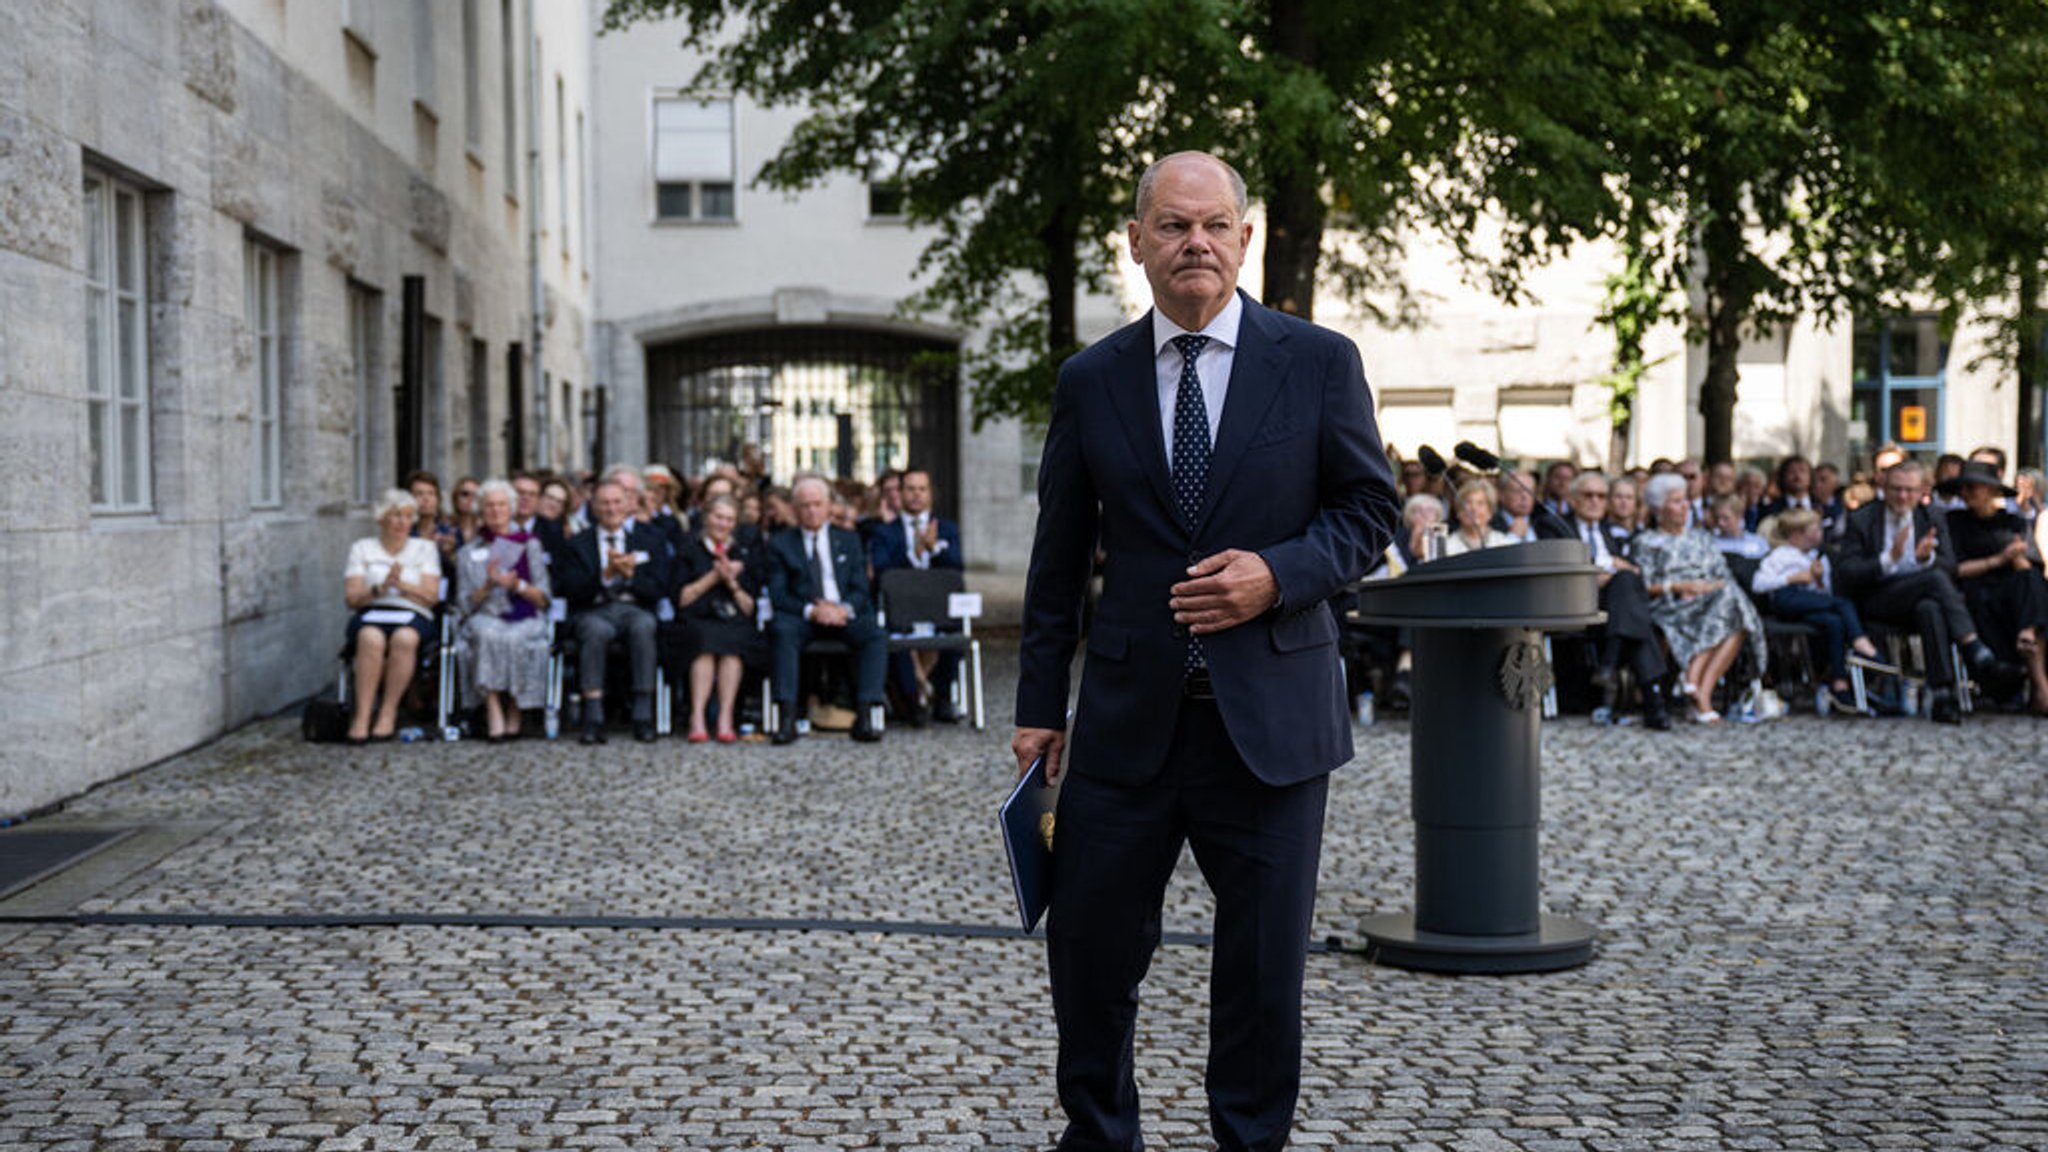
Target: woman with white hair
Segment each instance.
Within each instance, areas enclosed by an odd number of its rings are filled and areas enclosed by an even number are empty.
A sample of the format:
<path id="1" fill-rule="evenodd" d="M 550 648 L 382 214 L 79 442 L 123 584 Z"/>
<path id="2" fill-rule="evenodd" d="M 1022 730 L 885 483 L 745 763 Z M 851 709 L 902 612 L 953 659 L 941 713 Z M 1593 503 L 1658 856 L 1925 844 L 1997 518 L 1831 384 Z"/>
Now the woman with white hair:
<path id="1" fill-rule="evenodd" d="M 1719 724 L 1722 718 L 1712 705 L 1713 688 L 1732 666 L 1746 639 L 1762 637 L 1761 623 L 1754 606 L 1734 582 L 1714 538 L 1703 529 L 1689 524 L 1691 517 L 1687 478 L 1673 472 L 1652 477 L 1644 486 L 1644 503 L 1651 518 L 1650 526 L 1636 538 L 1633 550 L 1650 598 L 1651 617 L 1666 640 L 1675 663 L 1683 670 L 1682 688 L 1693 704 L 1695 721 L 1705 724 Z M 1754 644 L 1760 674 L 1767 656 L 1761 643 Z"/>
<path id="2" fill-rule="evenodd" d="M 491 479 L 479 488 L 480 536 L 462 549 L 456 559 L 464 620 L 461 633 L 467 682 L 466 705 L 474 707 L 480 697 L 485 710 L 487 738 L 494 742 L 515 738 L 520 732 L 522 710 L 546 705 L 548 650 L 545 615 L 550 600 L 549 565 L 540 539 L 511 527 L 517 494 L 509 482 Z"/>
<path id="3" fill-rule="evenodd" d="M 352 613 L 347 634 L 353 649 L 354 703 L 346 738 L 351 745 L 391 739 L 396 729 L 398 708 L 414 676 L 422 648 L 433 641 L 433 611 L 439 597 L 441 571 L 439 550 L 431 539 L 411 537 L 419 506 L 410 492 L 395 488 L 384 491 L 373 508 L 379 534 L 358 540 L 350 548 L 344 568 L 345 602 Z"/>

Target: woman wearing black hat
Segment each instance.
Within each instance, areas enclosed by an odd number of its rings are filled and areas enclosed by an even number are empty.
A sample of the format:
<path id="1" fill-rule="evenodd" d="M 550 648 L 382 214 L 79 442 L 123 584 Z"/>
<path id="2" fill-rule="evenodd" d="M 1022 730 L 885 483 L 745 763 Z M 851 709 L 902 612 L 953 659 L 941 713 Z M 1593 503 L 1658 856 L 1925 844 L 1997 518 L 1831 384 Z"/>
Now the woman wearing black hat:
<path id="1" fill-rule="evenodd" d="M 2004 500 L 2015 495 L 2015 490 L 2003 484 L 1993 465 L 1975 460 L 1967 462 L 1960 473 L 1941 485 L 1945 495 L 1960 495 L 1964 505 L 1949 514 L 1950 534 L 1958 561 L 1958 583 L 1983 639 L 2002 660 L 2024 663 L 2032 688 L 2032 708 L 2037 715 L 2048 716 L 2048 667 L 2044 667 L 2044 646 L 2048 646 L 2048 580 L 2044 580 L 2042 557 L 2032 544 L 2026 521 L 2006 508 Z"/>

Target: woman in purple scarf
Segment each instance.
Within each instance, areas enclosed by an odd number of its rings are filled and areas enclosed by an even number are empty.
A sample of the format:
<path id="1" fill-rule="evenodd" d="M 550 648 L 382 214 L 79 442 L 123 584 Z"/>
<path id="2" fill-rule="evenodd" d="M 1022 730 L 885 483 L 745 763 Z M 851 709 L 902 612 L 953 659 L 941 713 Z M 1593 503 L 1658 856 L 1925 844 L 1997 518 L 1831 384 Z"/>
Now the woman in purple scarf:
<path id="1" fill-rule="evenodd" d="M 483 529 L 477 538 L 463 545 L 457 555 L 458 598 L 464 615 L 461 637 L 466 684 L 465 701 L 473 708 L 480 696 L 486 713 L 487 734 L 492 741 L 510 740 L 520 733 L 522 710 L 545 706 L 548 656 L 545 618 L 551 595 L 545 550 L 536 538 L 510 529 L 516 495 L 509 482 L 493 480 L 481 485 L 478 500 Z"/>

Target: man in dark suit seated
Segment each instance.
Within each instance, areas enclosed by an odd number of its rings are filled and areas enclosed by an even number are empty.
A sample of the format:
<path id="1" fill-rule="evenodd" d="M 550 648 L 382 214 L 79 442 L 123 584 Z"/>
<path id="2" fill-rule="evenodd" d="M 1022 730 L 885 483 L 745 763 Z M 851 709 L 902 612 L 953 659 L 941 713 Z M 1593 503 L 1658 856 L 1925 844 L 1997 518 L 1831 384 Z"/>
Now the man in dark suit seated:
<path id="1" fill-rule="evenodd" d="M 624 486 L 609 478 L 600 483 L 592 500 L 598 524 L 566 541 L 555 588 L 570 606 L 569 635 L 577 658 L 578 680 L 584 698 L 582 744 L 604 743 L 603 701 L 607 652 L 613 640 L 625 637 L 631 666 L 632 720 L 635 740 L 654 741 L 653 704 L 657 650 L 656 608 L 669 586 L 663 537 L 653 528 L 630 518 L 633 499 Z"/>
<path id="2" fill-rule="evenodd" d="M 1959 724 L 1961 715 L 1948 654 L 1952 638 L 1973 671 L 1986 678 L 2000 678 L 2002 670 L 1996 655 L 1981 639 L 1956 582 L 1957 560 L 1947 532 L 1946 516 L 1924 504 L 1927 488 L 1925 468 L 1908 458 L 1890 468 L 1884 476 L 1882 497 L 1851 512 L 1844 523 L 1834 567 L 1837 581 L 1867 619 L 1919 631 L 1932 698 L 1931 717 L 1938 722 Z"/>
<path id="3" fill-rule="evenodd" d="M 838 638 L 854 649 L 856 657 L 856 717 L 852 737 L 865 743 L 881 739 L 870 718 L 870 708 L 882 702 L 888 641 L 877 620 L 858 533 L 830 525 L 831 489 L 821 477 L 807 476 L 799 480 L 792 494 L 798 524 L 775 535 L 769 542 L 768 588 L 774 609 L 769 628 L 773 660 L 770 690 L 781 713 L 773 742 L 784 745 L 797 740 L 796 709 L 802 648 L 813 638 Z"/>
<path id="4" fill-rule="evenodd" d="M 1570 486 L 1570 519 L 1563 523 L 1540 517 L 1534 522 L 1540 538 L 1565 539 L 1567 528 L 1588 547 L 1590 560 L 1601 571 L 1599 607 L 1609 616 L 1606 624 L 1587 632 L 1597 651 L 1590 679 L 1600 698 L 1596 719 L 1612 713 L 1618 684 L 1618 670 L 1625 659 L 1642 692 L 1644 724 L 1657 730 L 1669 729 L 1670 720 L 1660 687 L 1668 668 L 1656 638 L 1649 611 L 1649 599 L 1639 569 L 1630 558 L 1630 535 L 1625 529 L 1606 521 L 1609 480 L 1602 473 L 1590 471 L 1576 475 Z"/>
<path id="5" fill-rule="evenodd" d="M 964 561 L 957 524 L 939 517 L 933 510 L 933 489 L 928 471 L 913 467 L 900 474 L 900 510 L 894 521 L 879 524 L 871 537 L 870 556 L 877 581 L 885 571 L 908 568 L 963 570 Z M 951 704 L 950 690 L 961 660 L 956 652 L 896 652 L 890 656 L 889 678 L 904 699 L 911 702 L 913 726 L 921 726 L 930 718 L 950 723 L 959 720 L 958 710 Z M 897 620 L 891 624 L 896 632 L 907 631 L 911 621 Z M 931 697 L 927 702 L 924 685 L 928 683 Z"/>

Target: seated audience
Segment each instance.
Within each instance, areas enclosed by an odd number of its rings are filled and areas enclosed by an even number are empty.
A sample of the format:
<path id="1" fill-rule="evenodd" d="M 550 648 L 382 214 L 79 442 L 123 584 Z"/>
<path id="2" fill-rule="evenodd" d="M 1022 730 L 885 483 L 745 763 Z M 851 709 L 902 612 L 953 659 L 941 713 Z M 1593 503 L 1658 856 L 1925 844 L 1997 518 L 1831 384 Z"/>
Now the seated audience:
<path id="1" fill-rule="evenodd" d="M 872 551 L 874 539 L 880 530 L 894 523 L 902 508 L 901 488 L 904 472 L 891 468 L 879 476 L 869 492 L 866 504 L 867 510 L 858 522 L 857 529 L 865 545 Z"/>
<path id="2" fill-rule="evenodd" d="M 1443 523 L 1445 511 L 1442 501 L 1425 492 L 1418 492 L 1407 497 L 1403 505 L 1402 519 L 1403 531 L 1397 532 L 1392 546 L 1402 570 L 1428 560 L 1428 540 L 1433 528 Z"/>
<path id="3" fill-rule="evenodd" d="M 1576 538 L 1586 546 L 1589 560 L 1600 572 L 1600 609 L 1608 614 L 1606 623 L 1587 632 L 1595 653 L 1590 680 L 1599 697 L 1597 717 L 1611 716 L 1619 688 L 1618 670 L 1627 663 L 1643 692 L 1645 724 L 1661 730 L 1671 726 L 1659 685 L 1668 671 L 1656 641 L 1647 594 L 1639 567 L 1629 558 L 1632 534 L 1606 521 L 1611 485 L 1604 474 L 1590 471 L 1577 474 L 1570 487 L 1569 518 L 1560 523 L 1539 520 L 1538 529 L 1546 539 Z"/>
<path id="4" fill-rule="evenodd" d="M 1578 474 L 1576 466 L 1568 461 L 1559 460 L 1551 463 L 1543 471 L 1541 492 L 1543 505 L 1557 518 L 1552 531 L 1560 524 L 1568 524 L 1572 514 L 1571 505 L 1571 487 Z"/>
<path id="5" fill-rule="evenodd" d="M 418 508 L 414 497 L 402 489 L 387 489 L 373 507 L 379 534 L 354 541 L 344 567 L 345 602 L 352 613 L 347 634 L 353 646 L 354 706 L 345 738 L 352 744 L 391 739 L 396 730 L 398 709 L 416 671 L 422 648 L 435 642 L 433 612 L 439 598 L 442 572 L 439 551 L 430 540 L 412 536 Z"/>
<path id="6" fill-rule="evenodd" d="M 495 742 L 519 735 L 522 710 L 543 707 L 547 704 L 549 649 L 545 617 L 550 600 L 549 565 L 538 537 L 512 529 L 512 519 L 517 497 L 509 482 L 494 480 L 480 486 L 481 523 L 478 535 L 457 553 L 459 600 L 464 616 L 461 630 L 467 686 L 466 703 L 473 707 L 480 695 L 485 713 L 487 738 Z"/>
<path id="7" fill-rule="evenodd" d="M 1404 500 L 1427 492 L 1429 479 L 1427 470 L 1421 461 L 1416 459 L 1410 459 L 1400 462 L 1399 475 L 1400 487 Z"/>
<path id="8" fill-rule="evenodd" d="M 1920 632 L 1931 694 L 1930 715 L 1940 723 L 1960 723 L 1961 714 L 1947 652 L 1952 640 L 1961 648 L 1970 667 L 1989 680 L 1999 672 L 1997 656 L 1980 638 L 1955 578 L 1958 565 L 1943 514 L 1924 503 L 1926 473 L 1920 463 L 1904 458 L 1890 465 L 1883 478 L 1883 498 L 1854 509 L 1845 519 L 1834 569 L 1842 592 L 1855 600 L 1863 618 Z"/>
<path id="9" fill-rule="evenodd" d="M 1534 492 L 1538 480 L 1534 472 L 1516 472 L 1522 483 L 1517 483 L 1504 472 L 1495 487 L 1494 502 L 1497 509 L 1490 522 L 1494 529 L 1510 537 L 1509 543 L 1531 542 L 1537 538 L 1534 526 L 1536 503 Z M 1464 489 L 1460 487 L 1460 498 L 1462 502 Z"/>
<path id="10" fill-rule="evenodd" d="M 1813 467 L 1811 472 L 1810 499 L 1812 507 L 1821 514 L 1824 535 L 1831 537 L 1836 535 L 1848 509 L 1843 505 L 1841 472 L 1834 464 L 1824 462 Z"/>
<path id="11" fill-rule="evenodd" d="M 1814 490 L 1815 470 L 1806 457 L 1794 453 L 1785 457 L 1779 463 L 1775 476 L 1776 493 L 1762 503 L 1758 510 L 1758 524 L 1793 508 L 1820 510 Z"/>
<path id="12" fill-rule="evenodd" d="M 1714 540 L 1703 528 L 1688 526 L 1692 516 L 1686 479 L 1657 476 L 1648 483 L 1644 499 L 1654 519 L 1652 527 L 1636 537 L 1634 554 L 1651 600 L 1651 613 L 1683 674 L 1681 688 L 1692 703 L 1694 720 L 1715 725 L 1723 719 L 1711 702 L 1715 685 L 1732 667 L 1747 637 L 1761 637 L 1761 626 L 1753 605 L 1735 584 Z M 1753 645 L 1759 673 L 1764 670 L 1768 655 L 1760 642 Z"/>
<path id="13" fill-rule="evenodd" d="M 793 493 L 797 526 L 784 529 L 770 540 L 768 583 L 773 609 L 769 627 L 772 649 L 772 695 L 781 712 L 773 742 L 784 745 L 797 740 L 797 700 L 802 649 L 814 637 L 837 637 L 854 649 L 856 669 L 856 715 L 853 738 L 871 742 L 883 737 L 870 721 L 871 708 L 883 702 L 888 639 L 876 620 L 865 556 L 856 531 L 830 524 L 832 489 L 824 479 L 808 475 L 799 480 Z"/>
<path id="14" fill-rule="evenodd" d="M 451 568 L 455 549 L 463 542 L 463 536 L 452 517 L 443 514 L 440 483 L 433 472 L 415 469 L 406 479 L 406 486 L 418 509 L 418 516 L 413 531 L 413 535 L 431 540 L 440 552 L 444 569 Z"/>
<path id="15" fill-rule="evenodd" d="M 1721 552 L 1751 559 L 1760 559 L 1771 549 L 1767 541 L 1746 526 L 1747 513 L 1742 495 L 1731 493 L 1714 498 L 1710 505 L 1709 525 L 1713 532 L 1715 545 Z"/>
<path id="16" fill-rule="evenodd" d="M 1790 507 L 1775 516 L 1774 527 L 1779 543 L 1764 557 L 1752 582 L 1753 595 L 1778 618 L 1803 623 L 1819 631 L 1831 706 L 1846 713 L 1853 711 L 1846 659 L 1849 651 L 1870 660 L 1878 659 L 1878 650 L 1866 633 L 1852 601 L 1834 593 L 1832 562 L 1821 549 L 1825 532 L 1818 512 L 1809 507 Z"/>
<path id="17" fill-rule="evenodd" d="M 597 487 L 593 501 L 597 524 L 567 541 L 555 586 L 571 610 L 567 630 L 577 661 L 579 687 L 584 700 L 582 744 L 605 743 L 603 705 L 607 651 L 614 640 L 625 638 L 631 667 L 631 717 L 636 741 L 654 741 L 653 702 L 657 653 L 657 605 L 665 598 L 669 584 L 663 537 L 656 528 L 631 520 L 634 498 L 624 483 L 609 474 Z"/>
<path id="18" fill-rule="evenodd" d="M 1753 466 L 1747 466 L 1738 471 L 1736 493 L 1742 499 L 1743 515 L 1743 524 L 1746 530 L 1756 531 L 1760 521 L 1762 508 L 1768 496 L 1769 478 L 1762 470 Z"/>
<path id="19" fill-rule="evenodd" d="M 475 476 L 464 476 L 457 481 L 452 498 L 454 523 L 460 538 L 465 541 L 473 538 L 480 529 L 481 523 L 477 501 L 481 481 Z"/>
<path id="20" fill-rule="evenodd" d="M 1624 475 L 1613 480 L 1610 485 L 1608 504 L 1607 523 L 1621 532 L 1624 537 L 1631 537 L 1643 528 L 1643 513 L 1640 498 L 1641 482 Z"/>
<path id="21" fill-rule="evenodd" d="M 539 530 L 536 523 L 543 486 L 542 478 L 530 472 L 522 470 L 513 472 L 510 480 L 516 496 L 516 503 L 511 527 L 515 530 L 532 534 Z"/>
<path id="22" fill-rule="evenodd" d="M 1945 512 L 1959 509 L 1963 506 L 1960 496 L 1956 494 L 1951 482 L 1959 475 L 1965 462 L 1963 457 L 1954 453 L 1942 453 L 1937 457 L 1932 475 L 1932 492 L 1930 502 L 1937 509 Z"/>
<path id="23" fill-rule="evenodd" d="M 1962 501 L 1964 507 L 1948 515 L 1947 525 L 1957 560 L 1957 583 L 1986 645 L 2004 662 L 2024 666 L 2032 689 L 2033 710 L 2039 715 L 2048 715 L 2048 672 L 2044 672 L 2043 642 L 2048 635 L 2048 580 L 2043 579 L 2042 556 L 2033 545 L 2025 518 L 2005 508 L 2004 501 L 2017 495 L 2016 489 L 2003 485 L 1992 464 L 1972 459 L 1949 483 L 1949 495 Z M 1990 680 L 1985 687 L 1997 696 L 2007 694 L 2017 684 Z"/>
<path id="24" fill-rule="evenodd" d="M 914 466 L 901 472 L 898 483 L 899 507 L 895 519 L 878 523 L 869 542 L 871 566 L 879 584 L 880 573 L 901 568 L 961 570 L 965 567 L 958 526 L 938 516 L 933 509 L 933 487 L 928 471 Z M 958 652 L 906 651 L 890 655 L 890 678 L 901 698 L 909 704 L 911 725 L 921 727 L 932 718 L 951 723 L 961 718 L 950 697 L 961 661 Z M 912 621 L 892 621 L 892 631 L 907 631 Z"/>
<path id="25" fill-rule="evenodd" d="M 1446 546 L 1446 555 L 1457 555 L 1484 548 L 1504 546 L 1520 542 L 1517 538 L 1496 527 L 1495 486 L 1490 481 L 1479 479 L 1465 482 L 1458 490 L 1457 525 L 1449 535 Z M 1525 507 L 1520 521 L 1526 526 L 1529 515 Z M 1523 504 L 1532 503 L 1524 497 Z"/>
<path id="26" fill-rule="evenodd" d="M 721 492 L 702 508 L 703 530 L 688 541 L 678 558 L 676 598 L 688 648 L 690 701 L 687 741 L 700 744 L 713 737 L 704 720 L 716 687 L 715 739 L 721 744 L 737 741 L 734 711 L 746 665 L 761 658 L 761 638 L 756 622 L 757 599 L 765 581 L 764 564 L 757 550 L 737 534 L 738 506 L 731 496 Z"/>

